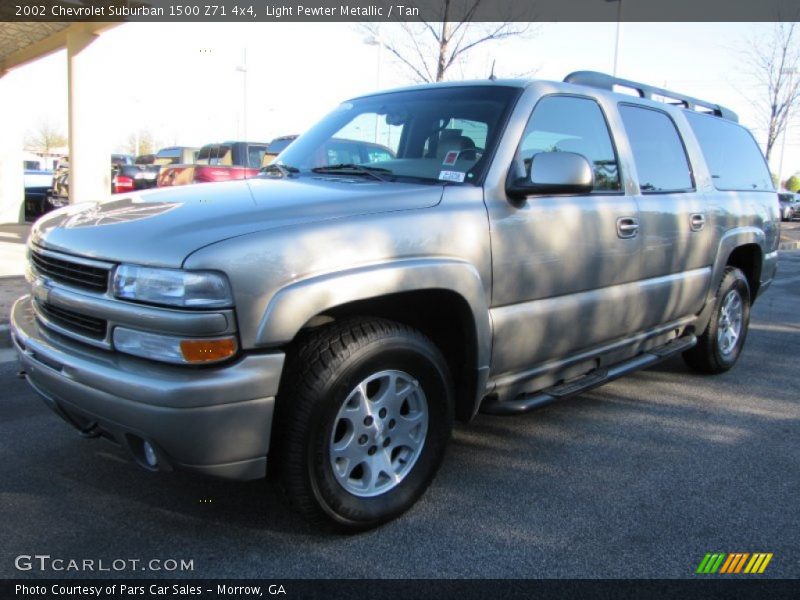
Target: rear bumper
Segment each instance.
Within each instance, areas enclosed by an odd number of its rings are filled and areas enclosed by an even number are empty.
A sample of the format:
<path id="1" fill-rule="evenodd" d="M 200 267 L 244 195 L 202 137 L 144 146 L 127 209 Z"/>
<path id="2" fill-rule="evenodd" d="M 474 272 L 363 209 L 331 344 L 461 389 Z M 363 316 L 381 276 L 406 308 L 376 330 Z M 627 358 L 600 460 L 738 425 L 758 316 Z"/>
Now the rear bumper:
<path id="1" fill-rule="evenodd" d="M 52 409 L 88 436 L 104 435 L 130 450 L 137 462 L 146 466 L 141 445 L 147 440 L 156 450 L 160 468 L 180 468 L 232 479 L 255 479 L 265 475 L 274 405 L 284 360 L 284 353 L 246 355 L 233 363 L 217 367 L 193 369 L 160 364 L 76 343 L 43 329 L 36 320 L 29 295 L 17 300 L 12 309 L 10 326 L 13 343 L 28 381 Z"/>

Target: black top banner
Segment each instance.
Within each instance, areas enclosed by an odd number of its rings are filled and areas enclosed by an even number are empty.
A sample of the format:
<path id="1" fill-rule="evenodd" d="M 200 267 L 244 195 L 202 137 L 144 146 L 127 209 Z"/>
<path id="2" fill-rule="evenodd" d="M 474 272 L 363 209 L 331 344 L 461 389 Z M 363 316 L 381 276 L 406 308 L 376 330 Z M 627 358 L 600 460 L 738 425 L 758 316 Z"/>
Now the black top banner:
<path id="1" fill-rule="evenodd" d="M 438 22 L 444 21 L 503 22 L 611 22 L 616 21 L 641 22 L 757 22 L 797 21 L 800 14 L 800 4 L 795 0 L 3 0 L 0 6 L 0 21 L 45 21 L 49 22 L 118 21 L 201 22 L 265 22 L 284 21 L 307 22 L 384 22 L 415 21 Z"/>

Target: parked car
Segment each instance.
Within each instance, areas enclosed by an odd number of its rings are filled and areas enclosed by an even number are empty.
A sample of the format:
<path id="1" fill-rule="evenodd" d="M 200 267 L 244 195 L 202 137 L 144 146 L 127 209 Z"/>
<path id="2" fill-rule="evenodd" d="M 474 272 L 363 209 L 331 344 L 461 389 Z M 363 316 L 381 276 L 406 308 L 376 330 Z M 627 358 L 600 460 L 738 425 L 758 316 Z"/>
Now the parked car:
<path id="1" fill-rule="evenodd" d="M 24 205 L 25 221 L 34 221 L 48 211 L 47 201 L 52 185 L 53 175 L 53 171 L 25 169 L 24 174 Z"/>
<path id="2" fill-rule="evenodd" d="M 151 165 L 155 163 L 156 158 L 155 154 L 149 153 L 151 154 L 145 154 L 137 156 L 134 161 L 134 165 Z"/>
<path id="3" fill-rule="evenodd" d="M 781 217 L 781 221 L 790 221 L 796 217 L 800 217 L 800 200 L 798 200 L 798 194 L 787 192 L 787 193 L 778 193 L 780 205 Z"/>
<path id="4" fill-rule="evenodd" d="M 297 135 L 288 135 L 275 138 L 270 142 L 262 159 L 262 166 L 266 166 L 274 159 L 299 136 Z"/>
<path id="5" fill-rule="evenodd" d="M 160 189 L 51 213 L 35 224 L 29 237 L 33 292 L 13 305 L 10 328 L 24 374 L 46 403 L 85 436 L 113 438 L 149 471 L 183 469 L 239 480 L 265 477 L 269 466 L 298 510 L 312 521 L 351 531 L 373 527 L 401 514 L 423 494 L 441 464 L 455 418 L 467 422 L 478 413 L 517 415 L 585 391 L 677 354 L 699 373 L 716 374 L 732 369 L 745 347 L 751 306 L 773 283 L 778 257 L 780 208 L 766 162 L 750 132 L 724 106 L 595 72 L 578 72 L 559 82 L 503 80 L 430 84 L 351 99 L 296 139 L 260 177 L 215 185 Z M 330 163 L 334 140 L 374 143 L 375 137 L 395 152 L 369 152 L 367 162 Z M 613 91 L 629 87 L 636 96 Z"/>
<path id="6" fill-rule="evenodd" d="M 257 175 L 261 167 L 263 157 L 267 149 L 268 143 L 244 142 L 229 141 L 219 144 L 208 144 L 200 149 L 194 164 L 172 164 L 164 167 L 159 174 L 157 185 L 160 187 L 245 179 Z"/>
<path id="7" fill-rule="evenodd" d="M 159 167 L 152 165 L 135 165 L 120 165 L 112 168 L 112 173 L 111 190 L 112 194 L 129 193 L 134 191 L 148 189 L 155 186 L 157 177 L 159 171 Z"/>
<path id="8" fill-rule="evenodd" d="M 154 163 L 160 166 L 164 166 L 176 164 L 190 164 L 195 162 L 200 148 L 187 146 L 173 146 L 160 149 L 155 156 Z"/>
<path id="9" fill-rule="evenodd" d="M 324 165 L 331 165 L 347 163 L 364 163 L 390 159 L 395 157 L 394 152 L 386 146 L 373 142 L 340 138 L 336 137 L 330 140 L 317 151 L 319 164 Z M 279 153 L 288 147 L 292 140 L 288 136 L 280 139 L 280 144 L 275 145 L 271 144 L 261 163 L 265 168 L 276 159 L 277 155 L 271 155 L 272 151 L 280 148 Z"/>
<path id="10" fill-rule="evenodd" d="M 111 154 L 111 164 L 116 166 L 127 165 L 135 165 L 135 160 L 134 156 L 127 154 Z"/>
<path id="11" fill-rule="evenodd" d="M 133 165 L 117 165 L 112 180 L 112 193 L 124 193 L 143 190 L 156 187 L 159 174 L 164 167 L 175 164 L 182 160 L 195 161 L 199 149 L 194 147 L 175 146 L 160 149 L 156 154 L 137 157 Z"/>

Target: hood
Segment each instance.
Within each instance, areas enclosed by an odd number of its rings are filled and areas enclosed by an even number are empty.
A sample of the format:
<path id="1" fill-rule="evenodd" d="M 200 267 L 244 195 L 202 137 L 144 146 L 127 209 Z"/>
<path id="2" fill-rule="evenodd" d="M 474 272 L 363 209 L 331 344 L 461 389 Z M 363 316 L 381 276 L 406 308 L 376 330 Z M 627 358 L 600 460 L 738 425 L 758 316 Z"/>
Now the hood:
<path id="1" fill-rule="evenodd" d="M 36 222 L 31 232 L 31 242 L 55 251 L 115 262 L 130 262 L 155 266 L 180 267 L 187 256 L 201 247 L 233 237 L 270 229 L 389 211 L 418 209 L 436 205 L 442 197 L 443 186 L 382 182 L 338 177 L 302 177 L 294 179 L 260 179 L 165 188 L 125 196 L 98 203 L 87 203 L 72 205 L 48 214 Z"/>

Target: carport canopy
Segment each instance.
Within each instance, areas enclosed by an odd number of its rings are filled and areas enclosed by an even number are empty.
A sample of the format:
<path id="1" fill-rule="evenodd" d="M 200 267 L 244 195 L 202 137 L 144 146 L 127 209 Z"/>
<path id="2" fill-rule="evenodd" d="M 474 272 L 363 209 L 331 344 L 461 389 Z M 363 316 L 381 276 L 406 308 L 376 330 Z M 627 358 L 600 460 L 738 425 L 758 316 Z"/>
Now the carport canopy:
<path id="1" fill-rule="evenodd" d="M 9 74 L 25 65 L 62 49 L 67 51 L 67 90 L 46 90 L 55 97 L 66 91 L 68 103 L 68 127 L 70 174 L 69 187 L 70 203 L 101 200 L 110 196 L 110 165 L 111 143 L 106 134 L 108 74 L 103 72 L 92 53 L 91 44 L 99 35 L 117 24 L 100 22 L 80 23 L 48 22 L 0 22 L 0 133 L 0 222 L 20 222 L 24 220 L 23 146 L 25 99 L 12 94 Z"/>

